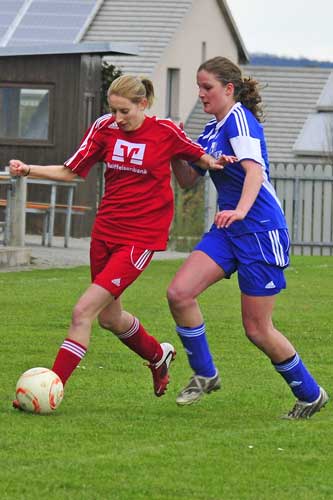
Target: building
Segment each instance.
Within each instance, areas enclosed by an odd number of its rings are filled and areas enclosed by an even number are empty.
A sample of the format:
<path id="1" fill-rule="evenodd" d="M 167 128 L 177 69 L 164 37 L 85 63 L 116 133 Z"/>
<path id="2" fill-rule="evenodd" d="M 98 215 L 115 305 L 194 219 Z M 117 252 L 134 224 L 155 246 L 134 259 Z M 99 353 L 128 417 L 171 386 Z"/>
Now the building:
<path id="1" fill-rule="evenodd" d="M 120 44 L 100 43 L 49 45 L 42 47 L 24 48 L 15 46 L 0 48 L 0 157 L 1 171 L 11 158 L 18 158 L 30 164 L 62 164 L 76 149 L 86 129 L 100 113 L 101 105 L 101 61 L 104 54 L 125 53 L 127 49 Z M 75 205 L 90 207 L 84 217 L 75 217 L 74 236 L 89 236 L 96 207 L 98 177 L 101 169 L 93 169 L 90 173 L 87 181 L 79 185 L 75 191 Z M 29 201 L 46 202 L 50 200 L 50 189 L 39 186 L 30 186 L 28 196 Z M 43 220 L 41 215 L 27 214 L 27 232 L 41 232 Z M 55 227 L 56 233 L 63 234 L 64 216 L 58 215 Z M 66 189 L 61 187 L 57 195 L 57 203 L 66 203 Z M 6 193 L 2 192 L 0 198 L 4 198 Z"/>
<path id="2" fill-rule="evenodd" d="M 196 70 L 203 59 L 221 54 L 239 63 L 246 63 L 249 57 L 226 2 L 221 0 L 56 0 L 0 0 L 0 137 L 1 149 L 0 158 L 3 165 L 13 156 L 24 158 L 29 163 L 48 163 L 61 162 L 76 148 L 84 130 L 100 113 L 98 90 L 100 78 L 98 71 L 101 56 L 126 73 L 142 74 L 152 79 L 157 96 L 151 112 L 159 116 L 185 121 L 193 108 L 197 99 L 195 80 Z M 23 96 L 27 107 L 29 103 L 38 107 L 39 120 L 20 125 L 20 137 L 13 137 L 13 130 L 19 125 L 13 122 L 8 106 L 18 106 L 18 94 Z M 92 175 L 89 184 L 78 189 L 76 202 L 94 205 L 96 198 L 96 185 Z M 89 216 L 84 227 L 76 223 L 76 235 L 86 235 L 91 222 Z M 105 48 L 105 43 L 111 43 L 113 50 L 96 53 L 98 45 Z M 96 56 L 87 56 L 89 45 Z M 131 43 L 136 45 L 131 56 L 129 47 Z M 45 117 L 48 112 L 48 120 L 46 124 Z M 91 44 L 96 45 L 95 53 Z"/>
<path id="3" fill-rule="evenodd" d="M 333 127 L 333 73 L 333 69 L 328 67 L 268 65 L 250 64 L 242 67 L 244 76 L 250 76 L 259 82 L 263 101 L 264 117 L 263 124 L 271 163 L 327 163 L 327 159 L 332 156 L 333 143 L 332 132 L 333 128 L 329 129 L 330 119 Z M 186 123 L 186 130 L 194 139 L 198 136 L 207 120 L 207 116 L 202 110 L 201 103 L 197 102 Z"/>
<path id="4" fill-rule="evenodd" d="M 112 57 L 112 63 L 117 65 L 124 73 L 138 74 L 148 76 L 153 80 L 157 96 L 155 104 L 151 111 L 158 116 L 185 121 L 193 108 L 197 98 L 197 90 L 195 85 L 197 68 L 204 59 L 219 55 L 223 55 L 238 63 L 246 63 L 248 59 L 247 51 L 225 0 L 116 0 L 104 0 L 82 38 L 82 41 L 101 41 L 110 40 L 120 42 L 134 42 L 138 44 L 140 54 L 136 57 Z"/>

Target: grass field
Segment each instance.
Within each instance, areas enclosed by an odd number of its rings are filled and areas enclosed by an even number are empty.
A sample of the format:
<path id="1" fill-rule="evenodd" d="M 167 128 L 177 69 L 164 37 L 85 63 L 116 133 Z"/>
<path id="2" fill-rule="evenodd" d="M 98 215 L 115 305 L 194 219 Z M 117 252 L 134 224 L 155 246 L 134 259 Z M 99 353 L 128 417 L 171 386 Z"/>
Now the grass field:
<path id="1" fill-rule="evenodd" d="M 123 301 L 126 308 L 136 314 L 157 339 L 172 341 L 179 352 L 172 367 L 170 388 L 163 398 L 154 398 L 149 371 L 139 359 L 110 334 L 95 325 L 90 351 L 68 383 L 64 400 L 59 409 L 51 416 L 39 416 L 18 412 L 10 408 L 17 378 L 26 368 L 51 365 L 68 327 L 72 307 L 89 282 L 88 268 L 0 273 L 1 295 L 1 323 L 0 446 L 0 499 L 26 500 L 47 498 L 53 500 L 283 500 L 295 497 L 299 500 L 333 499 L 333 412 L 331 403 L 311 420 L 294 422 L 278 418 L 292 407 L 294 399 L 285 383 L 272 367 L 269 361 L 245 339 L 240 321 L 237 279 L 215 285 L 202 296 L 201 300 L 212 350 L 223 379 L 223 389 L 191 407 L 180 408 L 175 405 L 175 397 L 191 374 L 169 313 L 165 296 L 166 288 L 180 261 L 154 262 L 133 287 L 125 293 Z M 332 391 L 333 337 L 333 257 L 294 257 L 287 273 L 288 289 L 279 296 L 274 322 L 293 342 L 311 371 L 328 392 Z"/>

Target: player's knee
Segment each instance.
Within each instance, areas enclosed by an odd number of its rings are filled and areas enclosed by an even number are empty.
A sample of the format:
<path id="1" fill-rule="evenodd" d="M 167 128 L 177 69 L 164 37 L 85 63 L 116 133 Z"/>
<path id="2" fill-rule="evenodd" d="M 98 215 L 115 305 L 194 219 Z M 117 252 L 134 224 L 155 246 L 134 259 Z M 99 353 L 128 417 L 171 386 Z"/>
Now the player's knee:
<path id="1" fill-rule="evenodd" d="M 111 318 L 109 314 L 105 314 L 101 313 L 98 317 L 98 322 L 100 327 L 107 330 L 113 332 L 111 333 L 117 334 L 120 327 L 121 326 L 118 326 L 117 318 L 113 317 Z"/>
<path id="2" fill-rule="evenodd" d="M 113 322 L 106 316 L 102 315 L 99 315 L 98 318 L 98 322 L 100 327 L 104 329 L 112 331 L 113 326 Z"/>
<path id="3" fill-rule="evenodd" d="M 252 342 L 255 344 L 257 344 L 258 339 L 260 335 L 259 326 L 257 321 L 256 321 L 252 318 L 243 317 L 243 325 L 246 337 Z"/>
<path id="4" fill-rule="evenodd" d="M 175 308 L 178 307 L 183 304 L 188 302 L 191 298 L 187 291 L 182 288 L 182 287 L 172 283 L 168 288 L 167 291 L 167 299 L 171 308 Z"/>
<path id="5" fill-rule="evenodd" d="M 93 318 L 90 318 L 86 308 L 79 301 L 75 306 L 72 312 L 72 325 L 76 327 L 79 327 L 90 323 L 91 325 Z"/>
<path id="6" fill-rule="evenodd" d="M 247 337 L 249 341 L 258 346 L 260 346 L 263 344 L 263 340 L 265 332 L 265 328 L 263 328 L 263 326 L 260 321 L 256 321 L 256 319 L 252 318 L 243 318 L 243 325 L 246 337 Z"/>

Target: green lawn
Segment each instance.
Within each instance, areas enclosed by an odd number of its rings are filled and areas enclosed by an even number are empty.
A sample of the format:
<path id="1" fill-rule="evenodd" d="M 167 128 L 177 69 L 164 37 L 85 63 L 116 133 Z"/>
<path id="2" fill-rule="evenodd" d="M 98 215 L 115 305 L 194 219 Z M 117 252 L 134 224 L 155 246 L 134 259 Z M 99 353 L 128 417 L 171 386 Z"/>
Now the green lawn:
<path id="1" fill-rule="evenodd" d="M 182 408 L 176 406 L 175 397 L 191 374 L 182 348 L 176 335 L 165 297 L 165 289 L 181 261 L 154 262 L 133 287 L 124 294 L 123 302 L 159 340 L 173 342 L 179 352 L 170 372 L 172 379 L 167 394 L 161 399 L 153 395 L 150 372 L 137 357 L 112 336 L 95 325 L 89 352 L 66 386 L 65 398 L 58 410 L 51 416 L 38 416 L 15 411 L 11 407 L 16 381 L 22 372 L 34 366 L 51 366 L 68 326 L 72 307 L 89 282 L 89 268 L 0 273 L 1 297 L 0 472 L 0 499 L 26 500 L 46 498 L 52 500 L 287 500 L 295 497 L 299 500 L 333 499 L 333 413 L 331 403 L 311 420 L 295 422 L 278 418 L 292 407 L 294 400 L 286 384 L 274 370 L 269 361 L 246 340 L 241 327 L 237 278 L 215 285 L 202 296 L 201 300 L 212 350 L 223 379 L 223 390 L 208 396 L 195 406 Z M 332 306 L 333 290 L 333 257 L 294 257 L 287 272 L 288 288 L 278 298 L 274 322 L 293 342 L 310 369 L 327 391 L 331 393 L 333 352 Z"/>

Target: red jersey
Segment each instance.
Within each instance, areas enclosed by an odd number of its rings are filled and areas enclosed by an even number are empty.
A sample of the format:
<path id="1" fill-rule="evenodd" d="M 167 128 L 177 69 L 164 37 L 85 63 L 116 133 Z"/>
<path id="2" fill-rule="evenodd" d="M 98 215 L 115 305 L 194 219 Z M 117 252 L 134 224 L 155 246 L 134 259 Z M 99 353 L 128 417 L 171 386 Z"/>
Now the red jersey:
<path id="1" fill-rule="evenodd" d="M 108 114 L 98 118 L 86 133 L 79 148 L 64 164 L 81 177 L 86 177 L 92 166 L 98 162 L 104 162 L 106 166 L 105 177 L 105 191 L 98 210 L 92 232 L 92 237 L 113 243 L 138 245 L 151 250 L 165 250 L 167 243 L 169 230 L 173 215 L 174 204 L 171 183 L 171 173 L 170 162 L 172 158 L 178 157 L 193 162 L 199 159 L 205 152 L 199 145 L 190 140 L 182 130 L 168 119 L 161 120 L 154 117 L 146 117 L 142 125 L 137 130 L 126 132 L 120 130 L 112 114 Z"/>

